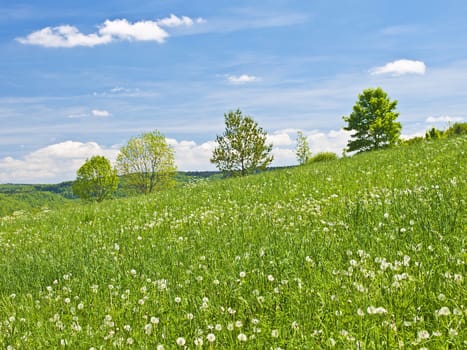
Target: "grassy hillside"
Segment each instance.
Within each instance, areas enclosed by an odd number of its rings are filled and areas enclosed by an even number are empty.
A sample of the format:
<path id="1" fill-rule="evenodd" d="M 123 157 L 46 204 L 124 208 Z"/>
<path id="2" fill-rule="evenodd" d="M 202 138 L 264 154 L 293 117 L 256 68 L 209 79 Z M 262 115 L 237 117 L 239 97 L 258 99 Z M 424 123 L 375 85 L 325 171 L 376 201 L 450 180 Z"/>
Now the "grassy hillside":
<path id="1" fill-rule="evenodd" d="M 24 211 L 33 212 L 47 208 L 55 208 L 56 209 L 62 207 L 68 203 L 71 202 L 66 194 L 54 192 L 47 189 L 44 190 L 41 186 L 49 186 L 47 185 L 2 185 L 0 187 L 0 217 L 7 216 L 19 211 Z"/>
<path id="2" fill-rule="evenodd" d="M 0 219 L 0 344 L 4 347 L 35 349 L 65 346 L 70 349 L 129 348 L 140 349 L 207 348 L 230 349 L 318 349 L 322 348 L 355 349 L 405 348 L 462 349 L 467 346 L 467 233 L 467 137 L 462 137 L 358 155 L 351 158 L 265 173 L 245 178 L 191 184 L 152 196 L 128 198 L 91 205 Z"/>
<path id="3" fill-rule="evenodd" d="M 21 211 L 36 212 L 45 209 L 56 209 L 62 207 L 67 204 L 77 204 L 70 200 L 79 199 L 73 194 L 72 187 L 73 181 L 69 181 L 56 184 L 39 184 L 35 185 L 21 184 L 0 184 L 0 218 Z M 178 172 L 175 178 L 178 186 L 182 186 L 187 183 L 201 179 L 215 179 L 221 176 L 218 172 L 207 171 L 203 172 Z M 138 195 L 135 189 L 131 188 L 124 177 L 120 177 L 119 187 L 113 197 L 122 198 Z"/>

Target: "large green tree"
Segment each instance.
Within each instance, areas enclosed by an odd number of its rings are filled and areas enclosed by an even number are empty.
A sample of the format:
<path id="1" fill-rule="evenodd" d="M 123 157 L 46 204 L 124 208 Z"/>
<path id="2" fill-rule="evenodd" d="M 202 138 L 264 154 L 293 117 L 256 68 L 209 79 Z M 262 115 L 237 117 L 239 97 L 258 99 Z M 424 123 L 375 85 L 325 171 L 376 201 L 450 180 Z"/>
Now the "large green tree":
<path id="1" fill-rule="evenodd" d="M 147 194 L 157 190 L 165 189 L 174 185 L 174 178 L 177 170 L 174 159 L 174 151 L 171 146 L 166 143 L 166 137 L 156 130 L 155 131 L 141 134 L 140 136 L 132 138 L 128 141 L 127 145 L 122 147 L 117 158 L 117 167 L 119 174 L 124 175 L 129 185 L 135 187 L 139 192 Z"/>
<path id="2" fill-rule="evenodd" d="M 238 108 L 237 111 L 231 111 L 227 114 L 224 114 L 226 127 L 225 132 L 221 135 L 216 137 L 217 146 L 214 150 L 210 161 L 215 164 L 218 169 L 227 175 L 238 176 L 244 176 L 259 170 L 263 170 L 273 161 L 273 156 L 270 154 L 272 150 L 272 144 L 267 143 L 267 133 L 249 116 L 244 116 Z"/>
<path id="3" fill-rule="evenodd" d="M 350 152 L 357 151 L 358 153 L 371 150 L 384 148 L 396 144 L 400 140 L 401 124 L 395 121 L 400 114 L 396 111 L 397 101 L 391 101 L 386 92 L 379 88 L 372 88 L 366 89 L 360 94 L 351 114 L 342 118 L 349 124 L 343 129 L 349 131 L 354 131 L 347 145 L 346 151 Z"/>
<path id="4" fill-rule="evenodd" d="M 77 170 L 77 178 L 72 185 L 72 189 L 74 194 L 85 200 L 94 200 L 99 202 L 111 196 L 116 191 L 118 184 L 118 179 L 116 170 L 112 168 L 109 160 L 103 156 L 94 156 L 88 160 Z"/>

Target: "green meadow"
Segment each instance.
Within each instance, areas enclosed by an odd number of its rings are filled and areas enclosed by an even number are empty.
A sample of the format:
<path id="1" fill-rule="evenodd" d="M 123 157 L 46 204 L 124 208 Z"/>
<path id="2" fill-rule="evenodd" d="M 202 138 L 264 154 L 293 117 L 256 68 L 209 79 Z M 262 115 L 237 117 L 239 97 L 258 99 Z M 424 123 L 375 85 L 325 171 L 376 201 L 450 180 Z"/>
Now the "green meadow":
<path id="1" fill-rule="evenodd" d="M 209 181 L 201 180 L 151 195 L 110 200 L 99 204 L 77 205 L 31 213 L 25 211 L 0 219 L 0 344 L 2 349 L 198 349 L 467 349 L 467 140 L 465 136 L 366 153 L 350 157 L 238 178 Z"/>

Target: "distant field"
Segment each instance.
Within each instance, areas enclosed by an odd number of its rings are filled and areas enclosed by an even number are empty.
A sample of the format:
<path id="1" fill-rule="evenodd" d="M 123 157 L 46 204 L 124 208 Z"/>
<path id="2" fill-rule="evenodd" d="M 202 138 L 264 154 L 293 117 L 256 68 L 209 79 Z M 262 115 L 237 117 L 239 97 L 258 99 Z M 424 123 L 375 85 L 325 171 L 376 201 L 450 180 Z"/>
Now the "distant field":
<path id="1" fill-rule="evenodd" d="M 117 199 L 94 205 L 83 205 L 0 218 L 0 346 L 9 349 L 46 349 L 63 347 L 71 349 L 131 348 L 138 349 L 212 348 L 221 349 L 467 349 L 467 137 L 459 137 L 359 155 L 350 158 L 264 173 L 244 178 L 190 183 L 152 196 Z"/>

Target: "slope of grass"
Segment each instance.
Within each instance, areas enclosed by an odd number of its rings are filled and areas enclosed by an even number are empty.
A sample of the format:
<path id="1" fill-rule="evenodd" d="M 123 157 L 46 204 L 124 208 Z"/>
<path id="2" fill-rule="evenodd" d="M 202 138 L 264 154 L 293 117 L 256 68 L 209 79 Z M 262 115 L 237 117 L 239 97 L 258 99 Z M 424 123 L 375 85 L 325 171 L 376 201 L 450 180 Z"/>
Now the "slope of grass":
<path id="1" fill-rule="evenodd" d="M 261 174 L 244 178 L 191 184 L 152 196 L 113 200 L 106 203 L 0 219 L 0 343 L 4 347 L 33 349 L 65 346 L 72 349 L 127 348 L 143 349 L 172 348 L 266 349 L 351 348 L 357 349 L 404 348 L 463 349 L 467 344 L 467 306 L 466 269 L 467 257 L 466 166 L 467 138 L 461 137 L 385 151 L 363 154 L 350 158 Z"/>

